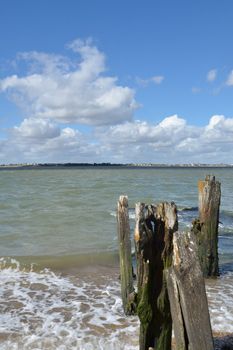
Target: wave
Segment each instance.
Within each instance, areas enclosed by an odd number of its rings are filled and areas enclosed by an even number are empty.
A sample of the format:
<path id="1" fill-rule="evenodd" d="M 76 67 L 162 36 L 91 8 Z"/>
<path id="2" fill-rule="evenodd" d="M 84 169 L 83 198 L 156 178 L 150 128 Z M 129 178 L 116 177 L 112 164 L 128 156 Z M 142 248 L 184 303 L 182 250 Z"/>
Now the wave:
<path id="1" fill-rule="evenodd" d="M 187 206 L 189 207 L 178 207 L 178 211 L 185 211 L 183 212 L 188 211 L 198 211 L 198 207 L 194 206 L 195 207 L 189 206 L 191 207 Z"/>
<path id="2" fill-rule="evenodd" d="M 233 237 L 232 233 L 228 233 L 221 235 L 221 233 L 218 237 L 221 239 L 223 239 L 233 241 Z"/>
<path id="3" fill-rule="evenodd" d="M 1 323 L 1 349 L 19 348 L 26 349 L 36 348 L 41 349 L 61 350 L 68 349 L 125 349 L 137 349 L 137 334 L 139 326 L 137 317 L 129 318 L 124 317 L 121 303 L 119 282 L 116 274 L 110 273 L 106 276 L 96 272 L 86 277 L 58 275 L 48 269 L 36 272 L 32 270 L 26 272 L 18 260 L 7 258 L 5 262 L 5 266 L 0 272 L 0 297 L 1 307 L 0 311 Z M 4 264 L 3 257 L 0 262 Z"/>
<path id="4" fill-rule="evenodd" d="M 99 252 L 84 254 L 56 256 L 26 256 L 4 257 L 0 257 L 0 270 L 11 268 L 15 269 L 16 268 L 22 271 L 28 272 L 32 271 L 35 272 L 39 272 L 45 268 L 50 269 L 59 273 L 69 273 L 78 269 L 96 267 L 101 268 L 102 266 L 109 267 L 114 267 L 118 266 L 118 252 L 119 251 L 115 250 L 111 252 L 102 251 L 104 252 Z"/>
<path id="5" fill-rule="evenodd" d="M 224 210 L 220 212 L 220 222 L 219 226 L 221 234 L 228 235 L 229 233 L 229 235 L 233 234 L 233 212 Z"/>
<path id="6" fill-rule="evenodd" d="M 135 219 L 135 210 L 134 208 L 130 208 L 128 209 L 129 215 L 129 219 L 133 219 L 131 220 Z M 117 214 L 116 209 L 114 212 L 113 210 L 109 212 L 111 216 L 116 217 L 117 217 Z"/>
<path id="7" fill-rule="evenodd" d="M 51 350 L 78 349 L 122 350 L 126 348 L 132 350 L 138 349 L 138 342 L 139 322 L 137 316 L 124 317 L 120 295 L 120 285 L 117 273 L 110 270 L 104 274 L 97 270 L 84 276 L 79 274 L 66 276 L 56 274 L 48 269 L 37 271 L 25 271 L 20 262 L 14 259 L 7 258 L 5 266 L 0 272 L 0 299 L 1 307 L 0 311 L 1 323 L 1 349 L 5 350 L 14 349 L 29 349 L 33 348 L 42 349 L 47 348 Z M 233 332 L 233 273 L 229 273 L 213 281 L 207 281 L 207 289 L 212 327 L 215 332 L 224 331 Z M 3 257 L 0 264 L 4 264 Z"/>
<path id="8" fill-rule="evenodd" d="M 221 210 L 221 214 L 223 217 L 232 218 L 233 220 L 233 212 L 229 210 Z"/>

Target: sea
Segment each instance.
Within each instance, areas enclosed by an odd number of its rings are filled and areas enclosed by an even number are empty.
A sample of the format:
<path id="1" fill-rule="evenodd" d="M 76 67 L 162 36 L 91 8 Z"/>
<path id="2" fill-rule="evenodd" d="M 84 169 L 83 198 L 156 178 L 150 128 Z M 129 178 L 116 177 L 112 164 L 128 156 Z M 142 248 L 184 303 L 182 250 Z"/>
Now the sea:
<path id="1" fill-rule="evenodd" d="M 233 333 L 233 168 L 148 168 L 76 167 L 74 168 L 56 168 L 0 170 L 0 350 L 28 350 L 35 349 L 64 350 L 75 349 L 90 350 L 99 349 L 118 350 L 122 349 L 133 350 L 138 349 L 139 322 L 137 316 L 126 317 L 123 312 L 120 293 L 119 266 L 116 209 L 118 199 L 121 194 L 128 195 L 131 232 L 133 237 L 135 215 L 135 202 L 156 203 L 163 201 L 174 201 L 178 208 L 179 230 L 189 230 L 193 219 L 198 216 L 198 194 L 197 183 L 207 175 L 215 175 L 216 179 L 221 182 L 221 199 L 219 233 L 219 253 L 220 277 L 206 281 L 206 285 L 212 328 L 215 333 Z"/>

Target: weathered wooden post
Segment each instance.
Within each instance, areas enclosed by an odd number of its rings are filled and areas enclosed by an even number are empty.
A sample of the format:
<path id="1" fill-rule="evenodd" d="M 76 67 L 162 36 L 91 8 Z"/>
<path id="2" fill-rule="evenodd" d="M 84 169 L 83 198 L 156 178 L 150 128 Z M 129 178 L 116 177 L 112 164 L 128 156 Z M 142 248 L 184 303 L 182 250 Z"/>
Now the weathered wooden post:
<path id="1" fill-rule="evenodd" d="M 205 277 L 217 276 L 219 275 L 218 258 L 218 234 L 219 214 L 219 210 L 221 194 L 221 187 L 220 182 L 216 181 L 214 176 L 207 175 L 205 181 L 198 181 L 199 197 L 199 218 L 193 221 L 193 231 L 196 235 L 198 244 L 198 249 L 200 261 L 203 273 Z"/>
<path id="2" fill-rule="evenodd" d="M 121 195 L 119 199 L 117 207 L 117 212 L 118 234 L 119 245 L 120 267 L 121 291 L 123 306 L 125 314 L 128 315 L 134 314 L 136 308 L 134 298 L 135 300 L 135 295 L 133 283 L 132 263 L 131 250 L 130 230 L 128 208 L 128 197 Z"/>
<path id="3" fill-rule="evenodd" d="M 177 350 L 213 350 L 213 341 L 207 300 L 203 275 L 198 257 L 198 251 L 195 234 L 188 232 L 175 232 L 173 240 L 173 263 L 171 268 L 167 272 L 167 283 L 175 337 L 176 347 Z"/>
<path id="4" fill-rule="evenodd" d="M 147 350 L 151 348 L 158 350 L 171 350 L 171 345 L 172 323 L 168 296 L 165 271 L 172 264 L 172 244 L 173 232 L 177 230 L 177 210 L 175 204 L 166 202 L 155 206 L 153 205 L 147 206 L 141 203 L 136 204 L 136 216 L 135 239 L 137 262 L 138 288 L 138 294 L 137 298 L 138 302 L 137 311 L 140 321 L 140 350 Z"/>

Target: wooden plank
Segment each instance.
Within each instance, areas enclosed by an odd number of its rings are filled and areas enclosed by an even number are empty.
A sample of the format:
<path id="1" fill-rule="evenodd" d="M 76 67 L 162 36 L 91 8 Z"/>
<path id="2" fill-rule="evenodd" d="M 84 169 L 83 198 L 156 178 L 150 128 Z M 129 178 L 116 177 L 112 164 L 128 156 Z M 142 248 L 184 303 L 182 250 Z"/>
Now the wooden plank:
<path id="1" fill-rule="evenodd" d="M 180 297 L 177 284 L 176 277 L 174 273 L 173 269 L 171 266 L 166 272 L 167 284 L 170 306 L 173 323 L 173 327 L 175 338 L 175 348 L 179 350 L 188 350 L 188 343 L 186 331 L 183 318 L 180 302 Z"/>
<path id="2" fill-rule="evenodd" d="M 129 222 L 128 203 L 128 197 L 121 195 L 119 199 L 117 207 L 117 220 L 119 248 L 120 264 L 121 293 L 124 311 L 126 315 L 130 315 L 134 314 L 136 310 L 135 297 L 135 293 L 133 283 L 132 262 L 131 251 L 130 228 Z"/>
<path id="3" fill-rule="evenodd" d="M 193 232 L 197 235 L 199 257 L 203 273 L 205 277 L 217 276 L 219 275 L 218 254 L 218 233 L 219 215 L 219 211 L 221 195 L 221 186 L 219 182 L 215 181 L 215 177 L 208 175 L 204 181 L 198 181 L 199 197 L 199 218 L 193 222 Z"/>
<path id="4" fill-rule="evenodd" d="M 206 296 L 204 280 L 198 257 L 198 251 L 195 235 L 191 232 L 175 232 L 173 240 L 173 265 L 169 272 L 168 284 L 170 301 L 173 305 L 171 308 L 172 310 L 175 337 L 177 342 L 177 349 L 188 350 L 195 350 L 199 349 L 204 350 L 213 350 L 213 341 L 209 315 L 207 298 Z M 173 284 L 172 288 L 169 287 Z M 172 301 L 176 298 L 175 302 Z"/>

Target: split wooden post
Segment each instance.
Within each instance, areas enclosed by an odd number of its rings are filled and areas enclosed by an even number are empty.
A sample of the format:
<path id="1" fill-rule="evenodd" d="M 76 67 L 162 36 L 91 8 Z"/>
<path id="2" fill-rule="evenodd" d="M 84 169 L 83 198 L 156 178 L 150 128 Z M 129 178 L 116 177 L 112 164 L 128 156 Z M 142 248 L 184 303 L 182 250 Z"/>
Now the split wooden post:
<path id="1" fill-rule="evenodd" d="M 213 350 L 213 341 L 207 300 L 203 275 L 201 269 L 198 257 L 198 251 L 195 234 L 188 232 L 175 232 L 173 240 L 173 265 L 167 272 L 167 284 L 173 322 L 176 346 L 176 350 Z"/>
<path id="2" fill-rule="evenodd" d="M 123 308 L 126 315 L 130 315 L 135 313 L 136 308 L 134 298 L 135 300 L 135 293 L 133 283 L 132 263 L 131 250 L 130 230 L 128 208 L 128 197 L 123 195 L 118 198 L 117 212 L 118 234 L 119 245 L 120 267 L 121 291 L 122 300 L 123 304 Z"/>
<path id="3" fill-rule="evenodd" d="M 135 208 L 136 214 L 135 241 L 137 262 L 138 290 L 137 300 L 138 302 L 137 311 L 140 321 L 140 336 L 139 340 L 140 346 L 140 350 L 147 350 L 151 348 L 158 350 L 171 350 L 172 323 L 167 288 L 165 270 L 172 264 L 172 244 L 173 232 L 177 230 L 177 209 L 174 203 L 168 203 L 164 202 L 156 206 L 151 205 L 147 206 L 141 203 L 137 203 Z"/>
<path id="4" fill-rule="evenodd" d="M 203 273 L 205 277 L 217 276 L 219 275 L 218 256 L 218 232 L 219 216 L 219 212 L 221 193 L 221 186 L 219 181 L 215 181 L 215 176 L 207 175 L 205 181 L 198 181 L 199 199 L 199 218 L 193 221 L 193 231 L 197 236 L 199 256 L 202 269 Z"/>

